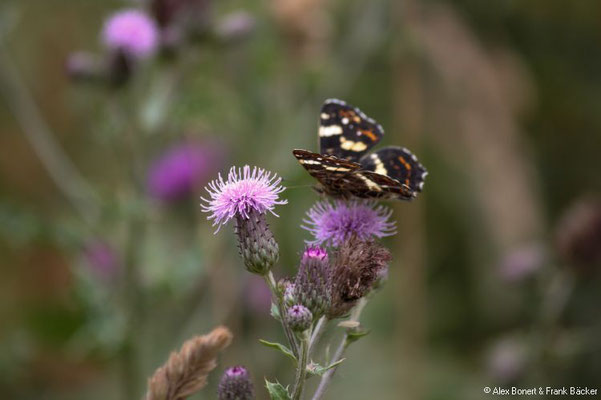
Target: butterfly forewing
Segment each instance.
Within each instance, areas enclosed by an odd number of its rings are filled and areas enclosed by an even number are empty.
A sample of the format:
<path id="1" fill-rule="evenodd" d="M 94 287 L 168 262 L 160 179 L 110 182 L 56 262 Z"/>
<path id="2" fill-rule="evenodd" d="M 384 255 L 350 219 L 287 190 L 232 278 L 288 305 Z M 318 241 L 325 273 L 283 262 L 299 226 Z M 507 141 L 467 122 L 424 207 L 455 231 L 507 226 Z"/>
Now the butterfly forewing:
<path id="1" fill-rule="evenodd" d="M 320 142 L 320 150 L 322 154 L 329 154 L 342 159 L 357 161 L 372 147 L 379 142 L 384 133 L 382 127 L 372 119 L 367 116 L 360 110 L 340 100 L 334 99 L 330 99 L 325 101 L 321 109 L 319 134 Z"/>
<path id="2" fill-rule="evenodd" d="M 353 176 L 353 172 L 361 169 L 361 165 L 354 162 L 337 158 L 337 157 L 325 154 L 320 154 L 298 149 L 292 152 L 299 162 L 321 185 L 320 190 L 332 196 L 344 196 L 345 189 L 348 185 L 348 178 Z"/>

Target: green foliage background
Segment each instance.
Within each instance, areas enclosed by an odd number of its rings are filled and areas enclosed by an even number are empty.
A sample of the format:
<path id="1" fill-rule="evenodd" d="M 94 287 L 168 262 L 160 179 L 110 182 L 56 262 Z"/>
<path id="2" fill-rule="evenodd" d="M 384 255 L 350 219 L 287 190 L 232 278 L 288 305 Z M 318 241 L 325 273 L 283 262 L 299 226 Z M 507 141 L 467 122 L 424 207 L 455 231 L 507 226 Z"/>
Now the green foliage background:
<path id="1" fill-rule="evenodd" d="M 332 399 L 481 399 L 483 386 L 508 385 L 579 386 L 600 387 L 601 365 L 598 273 L 571 270 L 558 256 L 555 244 L 558 222 L 570 205 L 584 196 L 598 196 L 601 140 L 601 3 L 593 1 L 532 1 L 304 0 L 289 14 L 278 0 L 215 2 L 211 15 L 216 24 L 232 11 L 245 10 L 257 20 L 252 35 L 236 43 L 202 42 L 186 46 L 175 59 L 157 59 L 142 66 L 128 87 L 117 91 L 70 82 L 63 71 L 66 57 L 75 50 L 101 51 L 98 37 L 104 18 L 117 9 L 133 5 L 117 1 L 23 0 L 0 4 L 0 56 L 14 66 L 61 147 L 93 190 L 93 197 L 80 196 L 87 207 L 77 210 L 51 178 L 11 111 L 18 102 L 4 81 L 0 113 L 0 392 L 5 399 L 92 399 L 142 396 L 146 379 L 186 338 L 225 323 L 235 333 L 234 345 L 225 353 L 208 386 L 196 398 L 213 398 L 222 367 L 240 363 L 250 367 L 261 399 L 263 377 L 289 382 L 290 363 L 259 344 L 258 339 L 282 340 L 277 324 L 263 311 L 248 306 L 252 281 L 238 258 L 230 228 L 216 234 L 200 212 L 197 196 L 168 207 L 144 198 L 144 169 L 169 145 L 183 138 L 218 139 L 229 151 L 220 168 L 247 164 L 265 167 L 283 176 L 288 202 L 270 222 L 282 252 L 276 276 L 292 275 L 308 234 L 299 228 L 305 213 L 318 197 L 310 188 L 312 181 L 291 155 L 292 148 L 316 149 L 316 122 L 320 104 L 330 96 L 345 99 L 378 120 L 387 131 L 383 143 L 411 147 L 430 171 L 424 192 L 414 203 L 392 204 L 400 234 L 385 241 L 394 254 L 389 283 L 364 312 L 364 324 L 372 333 L 352 347 L 328 395 Z M 122 253 L 136 240 L 137 269 L 129 279 L 136 287 L 97 281 L 87 268 L 81 246 L 94 237 L 104 237 Z M 499 277 L 499 264 L 516 249 L 533 245 L 544 248 L 546 262 L 534 276 L 515 283 Z M 500 339 L 509 337 L 525 355 L 524 369 L 509 383 L 489 369 L 491 350 Z M 570 291 L 562 312 L 552 324 L 540 316 L 554 282 Z M 130 121 L 144 131 L 132 148 L 128 142 Z M 135 233 L 137 215 L 145 228 Z"/>

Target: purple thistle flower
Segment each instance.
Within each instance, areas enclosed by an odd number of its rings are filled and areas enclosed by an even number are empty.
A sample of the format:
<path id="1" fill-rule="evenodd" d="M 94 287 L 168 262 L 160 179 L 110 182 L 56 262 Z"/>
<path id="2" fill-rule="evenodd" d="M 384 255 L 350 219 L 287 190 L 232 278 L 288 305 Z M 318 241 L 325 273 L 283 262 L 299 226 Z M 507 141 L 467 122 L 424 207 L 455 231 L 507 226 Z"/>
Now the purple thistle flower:
<path id="1" fill-rule="evenodd" d="M 275 174 L 259 168 L 246 165 L 242 168 L 232 167 L 225 182 L 220 174 L 219 178 L 209 183 L 206 189 L 211 199 L 200 198 L 205 204 L 201 204 L 202 211 L 211 214 L 206 218 L 213 221 L 213 226 L 217 226 L 217 231 L 235 216 L 247 221 L 252 213 L 263 214 L 268 211 L 277 216 L 273 210 L 276 205 L 286 204 L 288 200 L 280 200 L 278 196 L 285 188 L 280 185 L 281 179 Z"/>
<path id="2" fill-rule="evenodd" d="M 254 388 L 250 378 L 250 374 L 246 368 L 242 366 L 235 366 L 227 369 L 222 376 L 218 388 L 218 400 L 251 400 L 255 398 L 254 393 Z"/>
<path id="3" fill-rule="evenodd" d="M 108 18 L 105 23 L 102 33 L 102 41 L 108 49 L 115 51 L 121 51 L 137 59 L 141 59 L 146 58 L 153 54 L 157 47 L 158 43 L 158 31 L 156 25 L 152 19 L 143 12 L 135 9 L 129 9 L 117 12 Z"/>
<path id="4" fill-rule="evenodd" d="M 301 226 L 313 234 L 314 239 L 307 243 L 337 246 L 355 236 L 361 240 L 365 240 L 375 237 L 379 238 L 396 234 L 395 223 L 388 221 L 392 213 L 390 209 L 372 202 L 355 200 L 347 202 L 338 200 L 333 203 L 326 201 L 316 203 L 307 213 L 307 218 L 302 221 L 307 225 Z"/>
<path id="5" fill-rule="evenodd" d="M 151 196 L 164 202 L 168 202 L 180 199 L 191 194 L 198 186 L 206 181 L 210 173 L 212 173 L 222 154 L 222 149 L 197 143 L 181 143 L 169 149 L 157 159 L 153 163 L 149 169 L 147 185 Z"/>
<path id="6" fill-rule="evenodd" d="M 327 251 L 323 248 L 318 246 L 310 246 L 308 247 L 307 247 L 303 254 L 303 258 L 305 262 L 306 261 L 311 258 L 315 258 L 320 260 L 321 261 L 325 260 L 326 263 L 328 260 L 328 255 Z"/>

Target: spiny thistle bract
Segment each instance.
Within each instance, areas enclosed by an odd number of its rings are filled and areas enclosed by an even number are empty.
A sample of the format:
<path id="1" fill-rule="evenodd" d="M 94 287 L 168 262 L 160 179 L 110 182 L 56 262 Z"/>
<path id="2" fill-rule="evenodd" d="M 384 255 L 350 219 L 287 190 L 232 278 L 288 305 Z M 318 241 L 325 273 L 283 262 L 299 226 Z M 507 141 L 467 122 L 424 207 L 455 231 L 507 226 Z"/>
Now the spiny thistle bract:
<path id="1" fill-rule="evenodd" d="M 220 381 L 218 388 L 218 400 L 251 400 L 255 398 L 254 393 L 254 387 L 251 381 L 248 370 L 242 366 L 236 366 L 226 369 Z"/>
<path id="2" fill-rule="evenodd" d="M 312 312 L 314 320 L 321 317 L 329 307 L 331 294 L 330 291 L 330 267 L 328 255 L 324 248 L 313 246 L 306 249 L 301 259 L 299 269 L 295 279 L 293 295 L 297 302 L 308 308 Z"/>
<path id="3" fill-rule="evenodd" d="M 385 275 L 391 256 L 388 250 L 374 241 L 365 241 L 354 237 L 348 241 L 344 242 L 337 252 L 331 271 L 331 302 L 327 312 L 328 318 L 332 319 L 344 316 L 354 307 L 359 299 L 367 295 Z"/>

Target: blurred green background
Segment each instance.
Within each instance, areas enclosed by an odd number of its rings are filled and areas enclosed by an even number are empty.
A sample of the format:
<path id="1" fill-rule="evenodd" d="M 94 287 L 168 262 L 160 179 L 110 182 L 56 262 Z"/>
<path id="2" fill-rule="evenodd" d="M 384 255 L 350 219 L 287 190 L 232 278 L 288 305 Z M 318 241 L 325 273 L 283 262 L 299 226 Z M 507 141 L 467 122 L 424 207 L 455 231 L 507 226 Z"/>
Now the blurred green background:
<path id="1" fill-rule="evenodd" d="M 203 184 L 232 165 L 259 165 L 283 176 L 289 205 L 278 207 L 279 218 L 269 219 L 282 253 L 275 276 L 292 275 L 308 234 L 300 228 L 304 214 L 319 197 L 310 188 L 313 182 L 290 153 L 293 148 L 316 150 L 318 109 L 325 98 L 343 98 L 379 121 L 387 131 L 382 144 L 412 148 L 429 171 L 424 192 L 415 202 L 392 205 L 399 234 L 384 241 L 394 255 L 388 285 L 366 308 L 363 319 L 371 334 L 352 347 L 326 399 L 482 399 L 484 386 L 601 386 L 600 256 L 601 246 L 598 194 L 601 187 L 601 3 L 597 1 L 514 1 L 322 0 L 204 1 L 197 22 L 205 30 L 138 65 L 122 86 L 71 79 L 64 66 L 76 50 L 105 55 L 99 37 L 105 18 L 121 8 L 146 6 L 141 2 L 78 0 L 4 0 L 0 6 L 0 232 L 0 392 L 5 399 L 77 399 L 142 398 L 147 377 L 187 338 L 224 323 L 236 337 L 210 378 L 210 385 L 193 398 L 215 398 L 215 387 L 223 367 L 242 363 L 250 368 L 260 398 L 266 398 L 262 377 L 289 383 L 293 371 L 288 361 L 258 343 L 258 339 L 283 340 L 278 323 L 269 317 L 269 297 L 261 283 L 243 269 L 230 227 L 215 235 L 198 206 Z M 220 149 L 194 192 L 173 202 L 149 196 L 146 172 L 170 147 L 189 140 Z M 242 12 L 247 19 L 234 34 L 227 18 Z"/>

